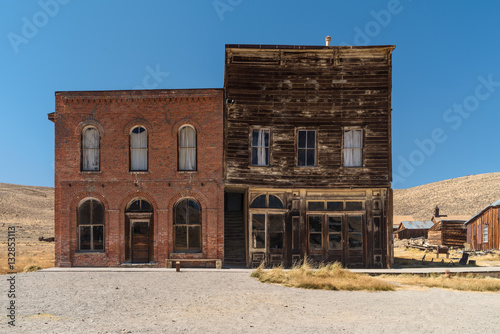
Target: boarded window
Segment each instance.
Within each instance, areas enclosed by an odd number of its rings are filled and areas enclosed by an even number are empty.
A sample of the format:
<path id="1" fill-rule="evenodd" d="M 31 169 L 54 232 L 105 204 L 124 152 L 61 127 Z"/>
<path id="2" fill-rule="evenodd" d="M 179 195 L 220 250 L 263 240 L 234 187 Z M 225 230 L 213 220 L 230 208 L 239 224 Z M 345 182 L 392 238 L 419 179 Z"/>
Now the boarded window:
<path id="1" fill-rule="evenodd" d="M 79 245 L 79 250 L 84 251 L 104 251 L 104 207 L 97 199 L 89 199 L 81 204 L 78 209 L 78 223 Z"/>
<path id="2" fill-rule="evenodd" d="M 269 156 L 270 134 L 270 129 L 252 129 L 252 151 L 251 164 L 255 166 L 269 166 Z"/>
<path id="3" fill-rule="evenodd" d="M 297 164 L 299 167 L 308 166 L 306 167 L 315 166 L 316 136 L 316 131 L 312 130 L 299 130 L 297 134 L 298 135 L 297 152 Z"/>
<path id="4" fill-rule="evenodd" d="M 188 125 L 182 127 L 179 131 L 178 138 L 178 150 L 179 160 L 178 162 L 179 170 L 197 170 L 196 151 L 196 132 L 194 128 Z"/>
<path id="5" fill-rule="evenodd" d="M 174 245 L 175 251 L 193 252 L 197 252 L 201 251 L 201 223 L 202 219 L 201 214 L 201 207 L 199 203 L 192 199 L 183 199 L 177 203 L 174 209 L 174 239 L 175 237 Z"/>
<path id="6" fill-rule="evenodd" d="M 363 130 L 344 130 L 344 167 L 357 167 L 362 166 L 362 152 L 363 134 Z"/>
<path id="7" fill-rule="evenodd" d="M 130 169 L 133 171 L 148 171 L 148 141 L 147 130 L 141 126 L 137 126 L 131 131 L 130 138 Z"/>
<path id="8" fill-rule="evenodd" d="M 88 127 L 83 130 L 82 135 L 82 171 L 99 171 L 100 166 L 99 161 L 99 157 L 100 153 L 99 149 L 100 145 L 100 138 L 98 130 L 94 127 Z"/>

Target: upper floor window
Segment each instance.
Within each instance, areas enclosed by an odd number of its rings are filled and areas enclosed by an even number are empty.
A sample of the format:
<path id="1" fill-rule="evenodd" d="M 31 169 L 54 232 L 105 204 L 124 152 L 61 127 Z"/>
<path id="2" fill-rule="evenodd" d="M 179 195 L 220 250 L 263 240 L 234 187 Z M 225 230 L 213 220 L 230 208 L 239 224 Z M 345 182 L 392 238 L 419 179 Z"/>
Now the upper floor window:
<path id="1" fill-rule="evenodd" d="M 104 207 L 97 199 L 89 199 L 82 203 L 78 208 L 78 214 L 77 218 L 78 226 L 78 230 L 79 250 L 86 251 L 100 251 L 104 250 Z"/>
<path id="2" fill-rule="evenodd" d="M 304 166 L 310 167 L 316 165 L 315 159 L 316 159 L 316 130 L 299 130 L 297 134 L 298 143 L 297 144 L 297 166 L 301 167 Z"/>
<path id="3" fill-rule="evenodd" d="M 179 170 L 197 170 L 196 151 L 196 131 L 191 125 L 186 125 L 179 129 L 178 136 L 178 166 Z"/>
<path id="4" fill-rule="evenodd" d="M 100 153 L 99 150 L 100 144 L 100 140 L 99 131 L 94 127 L 86 127 L 82 132 L 82 171 L 99 171 L 100 166 L 99 161 L 99 157 Z"/>
<path id="5" fill-rule="evenodd" d="M 251 164 L 255 166 L 269 166 L 269 155 L 270 133 L 270 129 L 252 129 L 252 153 Z"/>
<path id="6" fill-rule="evenodd" d="M 359 129 L 352 130 L 344 130 L 344 167 L 357 167 L 362 166 L 362 160 L 363 138 L 363 130 Z"/>
<path id="7" fill-rule="evenodd" d="M 141 126 L 137 126 L 132 129 L 130 136 L 130 169 L 133 171 L 148 171 L 148 140 L 147 131 L 145 127 Z"/>

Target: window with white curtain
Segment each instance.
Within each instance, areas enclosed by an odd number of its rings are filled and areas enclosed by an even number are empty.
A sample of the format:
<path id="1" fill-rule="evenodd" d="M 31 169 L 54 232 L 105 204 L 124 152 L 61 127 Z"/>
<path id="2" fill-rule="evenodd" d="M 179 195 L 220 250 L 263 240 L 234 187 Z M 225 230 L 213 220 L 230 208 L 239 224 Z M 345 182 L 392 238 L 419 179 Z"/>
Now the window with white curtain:
<path id="1" fill-rule="evenodd" d="M 138 126 L 132 129 L 130 136 L 130 169 L 133 171 L 148 171 L 148 139 L 146 127 Z"/>
<path id="2" fill-rule="evenodd" d="M 186 125 L 179 130 L 178 137 L 178 162 L 179 170 L 197 170 L 196 161 L 196 130 L 192 126 Z"/>
<path id="3" fill-rule="evenodd" d="M 357 167 L 362 166 L 362 159 L 363 137 L 363 130 L 359 129 L 354 129 L 350 130 L 344 130 L 344 167 Z"/>
<path id="4" fill-rule="evenodd" d="M 483 225 L 482 238 L 483 243 L 488 243 L 488 227 L 487 225 Z"/>
<path id="5" fill-rule="evenodd" d="M 94 127 L 86 127 L 82 132 L 82 171 L 99 171 L 100 166 L 99 161 L 99 156 L 100 136 L 98 130 Z"/>
<path id="6" fill-rule="evenodd" d="M 251 164 L 255 166 L 269 166 L 269 151 L 270 133 L 270 129 L 252 129 L 252 151 Z"/>

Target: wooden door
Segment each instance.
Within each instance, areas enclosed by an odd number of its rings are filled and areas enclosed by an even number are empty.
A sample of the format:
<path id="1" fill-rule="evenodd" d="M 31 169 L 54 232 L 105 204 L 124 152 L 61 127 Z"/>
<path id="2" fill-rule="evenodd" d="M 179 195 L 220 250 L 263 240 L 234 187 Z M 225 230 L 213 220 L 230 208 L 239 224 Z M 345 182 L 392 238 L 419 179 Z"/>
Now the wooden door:
<path id="1" fill-rule="evenodd" d="M 131 244 L 132 254 L 132 263 L 149 263 L 149 221 L 135 221 L 132 225 L 132 240 Z"/>
<path id="2" fill-rule="evenodd" d="M 346 253 L 347 255 L 346 242 L 346 234 L 345 236 L 346 226 L 345 217 L 342 215 L 327 215 L 325 220 L 326 225 L 324 229 L 326 233 L 323 234 L 325 249 L 326 247 L 327 261 L 330 262 L 340 262 L 343 266 L 347 265 L 347 260 Z"/>

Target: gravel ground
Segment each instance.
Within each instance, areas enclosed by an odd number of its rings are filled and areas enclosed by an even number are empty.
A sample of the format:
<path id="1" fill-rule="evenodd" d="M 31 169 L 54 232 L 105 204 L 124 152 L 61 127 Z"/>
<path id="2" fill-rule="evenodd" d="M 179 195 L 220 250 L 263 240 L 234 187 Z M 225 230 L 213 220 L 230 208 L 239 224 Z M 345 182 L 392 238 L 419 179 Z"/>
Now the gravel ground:
<path id="1" fill-rule="evenodd" d="M 16 274 L 16 327 L 7 327 L 6 309 L 7 303 L 8 275 L 1 275 L 3 293 L 1 301 L 0 333 L 21 333 L 277 333 L 478 333 L 498 333 L 500 326 L 500 294 L 461 292 L 438 289 L 403 290 L 392 292 L 348 292 L 305 290 L 260 283 L 249 276 L 249 272 L 230 272 L 222 271 L 174 273 L 166 272 L 41 272 Z"/>

